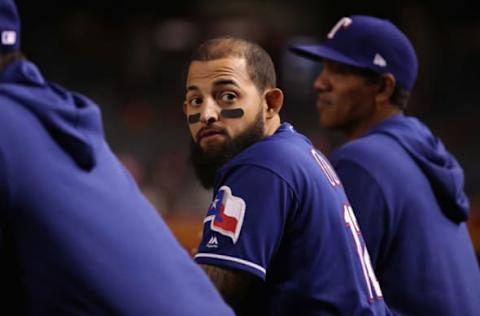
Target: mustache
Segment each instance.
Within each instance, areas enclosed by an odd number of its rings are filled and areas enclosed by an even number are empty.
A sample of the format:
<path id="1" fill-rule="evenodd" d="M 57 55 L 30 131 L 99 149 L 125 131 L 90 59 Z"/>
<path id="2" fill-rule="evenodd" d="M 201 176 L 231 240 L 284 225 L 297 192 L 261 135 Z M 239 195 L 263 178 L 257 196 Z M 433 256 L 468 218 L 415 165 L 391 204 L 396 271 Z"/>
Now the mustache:
<path id="1" fill-rule="evenodd" d="M 227 134 L 226 130 L 223 128 L 212 125 L 208 126 L 206 126 L 201 128 L 197 133 L 195 138 L 198 143 L 203 137 L 215 134 Z"/>

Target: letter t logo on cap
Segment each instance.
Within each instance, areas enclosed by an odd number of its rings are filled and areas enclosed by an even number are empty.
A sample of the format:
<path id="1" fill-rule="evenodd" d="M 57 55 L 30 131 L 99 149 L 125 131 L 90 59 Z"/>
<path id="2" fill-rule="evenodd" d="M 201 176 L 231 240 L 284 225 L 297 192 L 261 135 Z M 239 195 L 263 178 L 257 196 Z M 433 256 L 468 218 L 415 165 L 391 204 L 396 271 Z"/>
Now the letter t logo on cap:
<path id="1" fill-rule="evenodd" d="M 335 35 L 338 30 L 342 27 L 346 28 L 347 27 L 352 23 L 352 19 L 349 17 L 342 17 L 335 25 L 327 35 L 327 38 L 332 39 Z"/>

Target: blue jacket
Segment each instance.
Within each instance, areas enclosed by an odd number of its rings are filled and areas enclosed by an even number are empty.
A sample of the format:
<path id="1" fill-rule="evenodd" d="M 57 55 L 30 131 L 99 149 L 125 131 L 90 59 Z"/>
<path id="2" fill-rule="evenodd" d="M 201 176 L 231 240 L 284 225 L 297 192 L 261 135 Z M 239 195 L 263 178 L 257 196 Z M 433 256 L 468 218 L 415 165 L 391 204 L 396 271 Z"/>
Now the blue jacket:
<path id="1" fill-rule="evenodd" d="M 344 191 L 326 158 L 316 150 L 308 139 L 296 132 L 290 124 L 284 122 L 274 134 L 247 148 L 225 164 L 217 174 L 214 192 L 215 196 L 205 219 L 203 239 L 194 260 L 200 263 L 240 270 L 257 277 L 263 285 L 258 291 L 250 291 L 240 311 L 246 315 L 300 315 L 304 316 L 317 315 L 390 315 L 384 303 L 374 275 L 366 273 L 371 268 L 363 239 L 356 229 L 356 223 Z"/>
<path id="2" fill-rule="evenodd" d="M 386 120 L 373 128 L 362 137 L 346 144 L 334 152 L 330 158 L 344 186 L 365 238 L 386 301 L 394 314 L 401 315 L 473 316 L 480 314 L 480 273 L 466 225 L 469 205 L 463 187 L 464 182 L 463 171 L 452 155 L 448 153 L 440 140 L 432 135 L 428 128 L 416 119 L 400 115 Z"/>
<path id="3" fill-rule="evenodd" d="M 132 179 L 112 153 L 104 138 L 99 110 L 93 102 L 81 95 L 69 92 L 59 86 L 46 82 L 36 67 L 28 61 L 16 61 L 0 72 L 0 285 L 2 301 L 0 307 L 22 315 L 233 315 L 206 276 L 177 242 L 158 214 L 143 196 Z"/>

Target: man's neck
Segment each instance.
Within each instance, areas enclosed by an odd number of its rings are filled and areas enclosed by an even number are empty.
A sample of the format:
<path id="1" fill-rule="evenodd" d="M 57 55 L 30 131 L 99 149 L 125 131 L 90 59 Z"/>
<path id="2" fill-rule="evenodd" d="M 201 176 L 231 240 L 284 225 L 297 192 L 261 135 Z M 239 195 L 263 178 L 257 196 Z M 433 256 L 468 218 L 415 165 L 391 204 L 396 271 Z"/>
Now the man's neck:
<path id="1" fill-rule="evenodd" d="M 265 124 L 265 137 L 267 137 L 273 135 L 277 130 L 280 127 L 281 123 L 280 117 L 279 115 L 275 115 L 275 116 L 267 120 Z"/>
<path id="2" fill-rule="evenodd" d="M 4 54 L 0 54 L 0 71 L 2 70 L 8 65 L 16 60 L 25 59 L 25 58 L 24 54 L 19 51 L 15 51 L 17 52 L 12 52 Z"/>
<path id="3" fill-rule="evenodd" d="M 345 134 L 348 140 L 353 140 L 358 138 L 365 134 L 370 129 L 387 119 L 397 115 L 402 115 L 403 111 L 397 107 L 393 105 L 389 104 L 389 105 L 379 107 L 372 115 L 368 120 L 363 121 L 356 125 L 350 130 L 345 131 Z"/>

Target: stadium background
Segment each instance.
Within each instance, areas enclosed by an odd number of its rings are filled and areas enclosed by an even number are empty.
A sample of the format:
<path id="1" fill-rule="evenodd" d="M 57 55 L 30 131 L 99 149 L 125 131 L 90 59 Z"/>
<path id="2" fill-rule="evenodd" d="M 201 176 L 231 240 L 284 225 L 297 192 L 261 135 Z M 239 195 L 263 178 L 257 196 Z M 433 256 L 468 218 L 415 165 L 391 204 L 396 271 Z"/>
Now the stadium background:
<path id="1" fill-rule="evenodd" d="M 443 4 L 433 1 L 312 1 L 300 0 L 196 1 L 178 0 L 167 4 L 163 1 L 127 0 L 90 1 L 16 0 L 22 20 L 22 47 L 27 56 L 37 64 L 49 80 L 61 83 L 68 88 L 84 93 L 97 102 L 102 109 L 106 136 L 114 151 L 130 171 L 144 192 L 166 220 L 182 244 L 189 250 L 196 246 L 204 212 L 210 201 L 210 194 L 199 186 L 188 163 L 189 135 L 181 108 L 184 94 L 184 82 L 187 63 L 193 48 L 203 40 L 218 35 L 237 35 L 258 42 L 272 54 L 279 76 L 279 85 L 286 92 L 287 98 L 282 117 L 293 124 L 327 154 L 336 146 L 344 141 L 339 134 L 325 131 L 319 126 L 311 86 L 315 73 L 309 62 L 297 58 L 287 51 L 288 44 L 294 41 L 308 41 L 321 38 L 341 16 L 353 14 L 372 14 L 392 20 L 410 37 L 417 50 L 421 70 L 410 103 L 408 113 L 417 116 L 427 123 L 457 157 L 465 170 L 467 191 L 472 205 L 469 226 L 478 255 L 480 251 L 480 106 L 478 101 L 480 78 L 480 15 L 472 1 L 459 0 Z"/>

